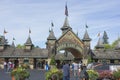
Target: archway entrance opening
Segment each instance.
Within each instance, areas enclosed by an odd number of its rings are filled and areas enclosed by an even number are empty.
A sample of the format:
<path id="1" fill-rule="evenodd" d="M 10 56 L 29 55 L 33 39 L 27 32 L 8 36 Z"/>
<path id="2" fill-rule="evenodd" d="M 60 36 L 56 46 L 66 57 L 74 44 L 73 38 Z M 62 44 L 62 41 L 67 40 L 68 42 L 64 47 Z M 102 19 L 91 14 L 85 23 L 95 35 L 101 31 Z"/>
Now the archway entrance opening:
<path id="1" fill-rule="evenodd" d="M 57 67 L 60 68 L 62 68 L 62 66 L 64 63 L 64 61 L 68 61 L 70 65 L 73 61 L 80 63 L 79 62 L 83 61 L 82 60 L 82 56 L 83 57 L 82 53 L 76 49 L 71 47 L 67 48 L 59 49 L 61 50 L 57 51 L 56 58 Z"/>

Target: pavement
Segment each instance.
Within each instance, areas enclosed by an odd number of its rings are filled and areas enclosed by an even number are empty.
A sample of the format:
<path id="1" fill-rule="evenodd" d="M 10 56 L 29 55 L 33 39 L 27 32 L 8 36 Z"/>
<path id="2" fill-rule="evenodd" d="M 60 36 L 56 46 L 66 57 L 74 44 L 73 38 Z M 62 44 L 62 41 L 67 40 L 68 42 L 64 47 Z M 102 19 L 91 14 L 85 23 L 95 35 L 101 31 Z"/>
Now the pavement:
<path id="1" fill-rule="evenodd" d="M 32 69 L 34 70 L 29 70 L 30 74 L 30 75 L 29 79 L 25 79 L 28 80 L 45 80 L 45 70 L 44 70 Z M 2 69 L 0 69 L 0 80 L 11 80 L 11 76 L 9 71 L 9 74 L 8 72 L 4 72 L 4 70 Z M 70 80 L 75 80 L 73 77 L 73 75 Z"/>
<path id="2" fill-rule="evenodd" d="M 25 80 L 45 80 L 45 70 L 41 70 L 33 69 L 34 70 L 29 70 L 30 74 L 30 78 Z M 4 72 L 4 70 L 2 69 L 0 69 L 0 80 L 11 80 L 11 76 L 9 71 L 9 74 L 8 72 Z"/>

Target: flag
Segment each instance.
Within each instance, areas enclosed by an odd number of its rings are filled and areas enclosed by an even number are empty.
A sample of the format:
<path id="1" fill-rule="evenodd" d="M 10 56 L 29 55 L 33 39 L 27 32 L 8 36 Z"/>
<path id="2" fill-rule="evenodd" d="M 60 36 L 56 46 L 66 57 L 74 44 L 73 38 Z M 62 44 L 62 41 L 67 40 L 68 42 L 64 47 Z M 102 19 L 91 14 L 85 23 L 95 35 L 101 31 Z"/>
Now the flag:
<path id="1" fill-rule="evenodd" d="M 87 24 L 86 27 L 87 28 L 88 28 Z"/>
<path id="2" fill-rule="evenodd" d="M 4 28 L 4 34 L 8 33 Z"/>
<path id="3" fill-rule="evenodd" d="M 99 32 L 97 36 L 98 36 L 99 38 L 100 34 Z"/>
<path id="4" fill-rule="evenodd" d="M 14 36 L 13 39 L 14 40 L 15 40 Z"/>
<path id="5" fill-rule="evenodd" d="M 67 5 L 66 3 L 65 10 L 65 15 L 68 16 L 68 12 Z"/>
<path id="6" fill-rule="evenodd" d="M 49 27 L 49 32 L 51 32 L 51 29 Z"/>
<path id="7" fill-rule="evenodd" d="M 29 28 L 29 33 L 31 33 L 31 30 Z"/>
<path id="8" fill-rule="evenodd" d="M 53 21 L 52 23 L 51 21 L 51 26 L 54 27 Z"/>
<path id="9" fill-rule="evenodd" d="M 78 29 L 76 35 L 78 36 Z"/>

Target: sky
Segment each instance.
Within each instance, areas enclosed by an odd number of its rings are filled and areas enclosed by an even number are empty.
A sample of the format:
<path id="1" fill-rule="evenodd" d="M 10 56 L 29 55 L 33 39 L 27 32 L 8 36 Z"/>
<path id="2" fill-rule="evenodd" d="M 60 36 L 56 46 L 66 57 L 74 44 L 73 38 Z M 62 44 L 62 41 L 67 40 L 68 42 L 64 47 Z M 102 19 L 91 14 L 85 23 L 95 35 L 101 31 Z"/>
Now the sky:
<path id="1" fill-rule="evenodd" d="M 103 32 L 106 31 L 108 35 L 109 39 L 110 40 L 108 40 L 110 44 L 117 39 L 120 33 L 120 0 L 0 0 L 0 35 L 3 35 L 8 39 L 9 44 L 12 44 L 13 38 L 14 36 L 15 40 L 14 41 L 15 45 L 20 44 L 24 44 L 26 41 L 29 35 L 29 29 L 31 30 L 31 34 L 30 34 L 32 41 L 35 46 L 40 46 L 38 47 L 44 48 L 46 47 L 45 43 L 46 43 L 48 35 L 49 35 L 49 30 L 51 26 L 51 22 L 53 22 L 54 26 L 53 28 L 55 35 L 57 38 L 57 39 L 61 36 L 62 32 L 60 29 L 63 25 L 65 17 L 65 5 L 67 1 L 68 12 L 69 16 L 68 17 L 69 23 L 72 28 L 72 29 L 76 34 L 78 31 L 78 35 L 80 39 L 82 39 L 86 28 L 85 27 L 86 23 L 88 26 L 88 30 L 87 28 L 90 38 L 92 39 L 91 43 L 91 47 L 94 48 L 94 47 L 97 43 L 98 39 L 97 34 L 100 33 L 101 35 L 100 37 L 102 37 Z M 4 32 L 4 28 L 8 33 L 4 35 L 3 33 Z"/>

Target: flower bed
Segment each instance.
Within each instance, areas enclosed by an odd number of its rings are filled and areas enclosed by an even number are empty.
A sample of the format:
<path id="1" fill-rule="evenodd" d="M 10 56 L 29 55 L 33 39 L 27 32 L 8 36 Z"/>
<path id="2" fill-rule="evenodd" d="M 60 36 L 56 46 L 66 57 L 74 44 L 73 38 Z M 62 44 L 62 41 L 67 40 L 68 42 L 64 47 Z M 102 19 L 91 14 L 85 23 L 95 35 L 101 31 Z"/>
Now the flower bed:
<path id="1" fill-rule="evenodd" d="M 99 79 L 104 79 L 105 78 L 109 79 L 113 79 L 113 76 L 111 71 L 110 71 L 104 70 L 106 71 L 99 72 Z"/>

